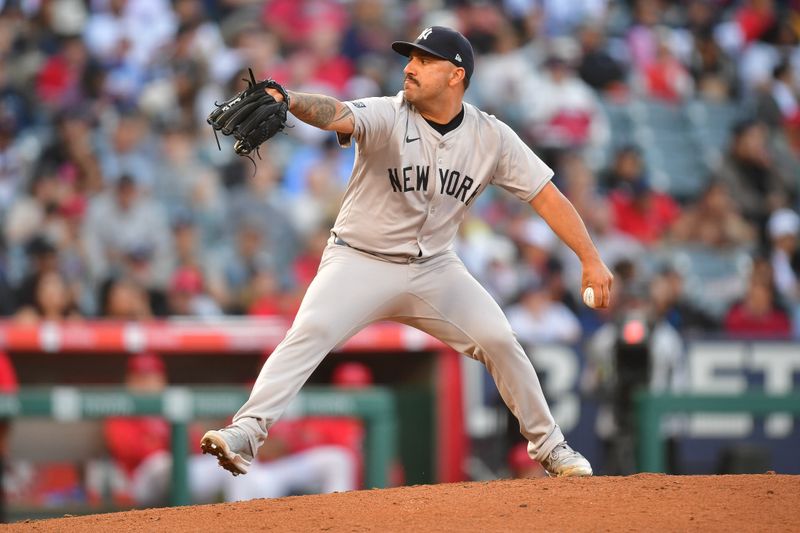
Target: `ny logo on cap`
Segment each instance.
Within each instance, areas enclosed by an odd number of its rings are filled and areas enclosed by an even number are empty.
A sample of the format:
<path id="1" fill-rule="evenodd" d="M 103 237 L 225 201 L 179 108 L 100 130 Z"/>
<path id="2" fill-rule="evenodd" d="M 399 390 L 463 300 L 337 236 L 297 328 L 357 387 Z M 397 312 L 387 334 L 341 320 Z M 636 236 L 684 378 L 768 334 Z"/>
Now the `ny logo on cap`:
<path id="1" fill-rule="evenodd" d="M 424 40 L 433 32 L 432 28 L 428 28 L 422 31 L 422 32 L 417 39 L 418 40 Z"/>

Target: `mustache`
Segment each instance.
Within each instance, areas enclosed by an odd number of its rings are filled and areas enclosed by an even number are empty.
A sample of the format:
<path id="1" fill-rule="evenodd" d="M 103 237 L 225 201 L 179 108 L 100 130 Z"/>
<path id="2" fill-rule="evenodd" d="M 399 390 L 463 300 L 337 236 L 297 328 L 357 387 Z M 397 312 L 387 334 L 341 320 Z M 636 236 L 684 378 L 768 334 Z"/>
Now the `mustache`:
<path id="1" fill-rule="evenodd" d="M 406 75 L 405 77 L 405 81 L 408 81 L 415 84 L 419 86 L 419 82 L 411 76 L 410 75 Z"/>

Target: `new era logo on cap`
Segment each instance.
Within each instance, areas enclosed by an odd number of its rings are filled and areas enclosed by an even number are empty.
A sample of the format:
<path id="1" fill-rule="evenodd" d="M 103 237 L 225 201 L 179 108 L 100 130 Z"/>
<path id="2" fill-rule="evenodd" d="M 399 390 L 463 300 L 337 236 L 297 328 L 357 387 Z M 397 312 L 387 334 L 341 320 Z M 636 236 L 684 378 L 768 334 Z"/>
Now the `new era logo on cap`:
<path id="1" fill-rule="evenodd" d="M 453 29 L 441 26 L 433 26 L 423 30 L 414 42 L 397 41 L 392 44 L 392 48 L 398 53 L 408 57 L 413 49 L 421 50 L 440 58 L 447 60 L 459 67 L 464 67 L 467 80 L 471 77 L 474 67 L 474 55 L 470 42 L 460 33 Z"/>

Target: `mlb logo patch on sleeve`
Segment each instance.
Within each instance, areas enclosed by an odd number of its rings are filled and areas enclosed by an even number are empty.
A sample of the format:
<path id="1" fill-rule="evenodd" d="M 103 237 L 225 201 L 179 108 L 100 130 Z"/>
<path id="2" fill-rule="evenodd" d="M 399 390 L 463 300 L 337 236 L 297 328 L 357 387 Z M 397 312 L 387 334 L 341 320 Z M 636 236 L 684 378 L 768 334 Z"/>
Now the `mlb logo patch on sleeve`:
<path id="1" fill-rule="evenodd" d="M 353 101 L 352 104 L 356 107 L 361 108 L 365 108 L 366 106 L 366 104 L 360 101 Z"/>

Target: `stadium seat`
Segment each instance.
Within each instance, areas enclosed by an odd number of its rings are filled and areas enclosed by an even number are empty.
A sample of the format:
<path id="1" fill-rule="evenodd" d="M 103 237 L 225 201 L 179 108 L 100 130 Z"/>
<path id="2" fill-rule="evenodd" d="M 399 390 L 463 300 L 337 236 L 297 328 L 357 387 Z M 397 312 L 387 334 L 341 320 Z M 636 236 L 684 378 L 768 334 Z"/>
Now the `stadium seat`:
<path id="1" fill-rule="evenodd" d="M 670 194 L 680 201 L 688 201 L 694 199 L 704 187 L 710 168 L 704 146 L 698 139 L 699 132 L 692 122 L 688 108 L 682 105 L 638 98 L 629 105 L 630 131 L 638 144 L 643 150 L 646 162 L 655 188 Z"/>
<path id="2" fill-rule="evenodd" d="M 747 111 L 737 104 L 703 100 L 697 99 L 687 104 L 687 113 L 696 138 L 703 150 L 706 163 L 710 166 L 715 165 L 726 149 L 734 123 L 744 117 Z"/>

